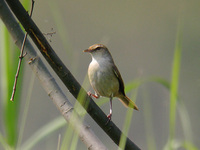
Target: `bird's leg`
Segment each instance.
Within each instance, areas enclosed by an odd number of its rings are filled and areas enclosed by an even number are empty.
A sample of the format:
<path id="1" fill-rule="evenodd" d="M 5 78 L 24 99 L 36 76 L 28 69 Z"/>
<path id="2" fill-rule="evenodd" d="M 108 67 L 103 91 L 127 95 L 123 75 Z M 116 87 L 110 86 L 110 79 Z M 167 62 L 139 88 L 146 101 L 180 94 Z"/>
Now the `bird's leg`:
<path id="1" fill-rule="evenodd" d="M 88 95 L 93 97 L 97 99 L 100 97 L 95 91 L 95 94 L 94 94 L 89 91 L 90 92 L 87 92 Z"/>
<path id="2" fill-rule="evenodd" d="M 110 112 L 107 116 L 110 122 L 112 115 L 112 98 L 114 97 L 110 97 Z"/>

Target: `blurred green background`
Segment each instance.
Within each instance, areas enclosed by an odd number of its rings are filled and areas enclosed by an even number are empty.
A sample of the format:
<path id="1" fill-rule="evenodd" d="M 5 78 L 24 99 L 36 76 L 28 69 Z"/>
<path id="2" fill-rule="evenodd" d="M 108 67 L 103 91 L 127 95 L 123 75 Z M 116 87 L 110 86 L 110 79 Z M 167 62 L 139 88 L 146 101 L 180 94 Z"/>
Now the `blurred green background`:
<path id="1" fill-rule="evenodd" d="M 183 104 L 186 109 L 181 119 L 180 112 L 177 108 L 175 132 L 175 145 L 178 145 L 187 142 L 200 148 L 200 121 L 199 117 L 200 111 L 199 107 L 200 103 L 200 71 L 199 67 L 200 61 L 200 2 L 196 0 L 187 1 L 183 0 L 123 0 L 110 1 L 106 0 L 98 1 L 87 0 L 83 1 L 79 0 L 69 1 L 56 0 L 58 1 L 49 0 L 51 1 L 35 1 L 34 11 L 32 18 L 43 33 L 57 32 L 51 36 L 46 36 L 53 48 L 61 59 L 71 71 L 81 84 L 87 77 L 87 69 L 91 60 L 90 56 L 81 51 L 96 43 L 105 44 L 109 49 L 120 72 L 126 85 L 135 79 L 145 79 L 153 77 L 161 77 L 171 82 L 172 67 L 178 29 L 181 25 L 181 35 L 182 43 L 181 62 L 178 93 L 180 102 L 177 105 Z M 162 85 L 155 82 L 146 82 L 137 89 L 136 103 L 140 110 L 139 112 L 134 111 L 128 136 L 132 140 L 142 149 L 163 149 L 168 141 L 169 131 L 170 91 Z M 28 117 L 25 124 L 22 142 L 33 134 L 39 128 L 60 115 L 59 112 L 41 87 L 36 78 L 31 91 L 30 105 L 28 111 Z M 33 74 L 26 63 L 24 70 L 20 108 L 19 124 L 24 109 L 28 91 L 30 88 L 30 78 Z M 33 149 L 56 149 L 59 133 L 62 137 L 66 128 L 62 128 L 50 135 L 41 142 L 35 145 Z M 121 129 L 122 129 L 127 109 L 116 99 L 113 103 L 113 122 Z M 117 147 L 87 114 L 86 120 L 96 134 L 109 149 L 117 149 Z M 70 100 L 74 104 L 75 100 L 54 73 L 52 73 Z M 109 104 L 107 103 L 101 107 L 105 113 L 109 113 Z M 77 149 L 85 149 L 80 140 Z M 0 130 L 4 131 L 2 126 L 3 120 L 1 115 L 0 124 Z M 134 88 L 132 92 L 128 92 L 128 96 L 133 97 Z M 93 90 L 86 85 L 84 85 L 87 90 Z M 1 85 L 1 96 L 4 87 Z M 183 127 L 186 126 L 186 131 Z M 95 101 L 102 101 L 100 99 Z M 185 119 L 185 122 L 181 121 Z"/>

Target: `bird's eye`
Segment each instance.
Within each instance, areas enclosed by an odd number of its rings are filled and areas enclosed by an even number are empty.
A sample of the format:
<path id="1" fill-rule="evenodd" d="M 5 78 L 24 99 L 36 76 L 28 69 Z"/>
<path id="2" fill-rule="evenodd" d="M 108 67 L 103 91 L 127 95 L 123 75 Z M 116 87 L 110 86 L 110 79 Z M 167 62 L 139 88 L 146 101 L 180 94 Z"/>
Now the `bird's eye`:
<path id="1" fill-rule="evenodd" d="M 100 50 L 101 48 L 102 47 L 98 47 L 94 50 Z"/>

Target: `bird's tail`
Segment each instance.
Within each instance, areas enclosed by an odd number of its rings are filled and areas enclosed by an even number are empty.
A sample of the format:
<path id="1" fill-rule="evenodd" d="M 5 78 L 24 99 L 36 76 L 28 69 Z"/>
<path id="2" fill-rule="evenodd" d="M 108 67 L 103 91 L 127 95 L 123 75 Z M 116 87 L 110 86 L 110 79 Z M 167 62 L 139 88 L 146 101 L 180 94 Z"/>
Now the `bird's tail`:
<path id="1" fill-rule="evenodd" d="M 135 110 L 139 110 L 136 104 L 130 99 L 125 95 L 126 96 L 123 95 L 119 97 L 119 100 L 125 105 L 123 106 L 134 108 Z"/>

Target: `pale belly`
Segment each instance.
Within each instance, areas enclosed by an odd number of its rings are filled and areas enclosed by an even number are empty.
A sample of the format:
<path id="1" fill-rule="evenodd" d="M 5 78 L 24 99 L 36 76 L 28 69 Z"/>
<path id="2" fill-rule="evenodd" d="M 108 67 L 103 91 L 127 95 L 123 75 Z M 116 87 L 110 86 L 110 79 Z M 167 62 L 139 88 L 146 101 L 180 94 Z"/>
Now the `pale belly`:
<path id="1" fill-rule="evenodd" d="M 107 97 L 111 97 L 111 96 L 115 97 L 118 93 L 119 89 L 119 84 L 118 80 L 113 71 L 111 67 L 109 68 L 106 66 L 105 65 L 102 69 L 102 65 L 101 67 L 97 64 L 93 64 L 91 63 L 88 70 L 88 74 L 91 85 L 97 94 L 101 96 Z"/>

